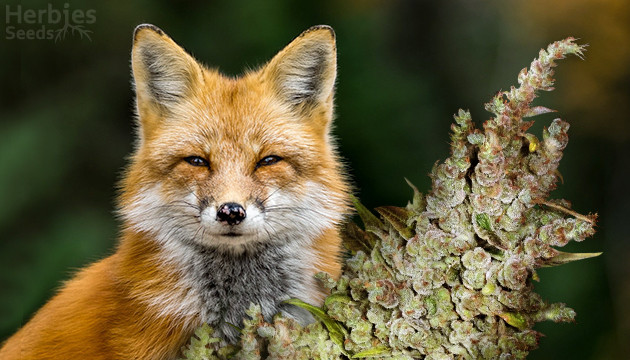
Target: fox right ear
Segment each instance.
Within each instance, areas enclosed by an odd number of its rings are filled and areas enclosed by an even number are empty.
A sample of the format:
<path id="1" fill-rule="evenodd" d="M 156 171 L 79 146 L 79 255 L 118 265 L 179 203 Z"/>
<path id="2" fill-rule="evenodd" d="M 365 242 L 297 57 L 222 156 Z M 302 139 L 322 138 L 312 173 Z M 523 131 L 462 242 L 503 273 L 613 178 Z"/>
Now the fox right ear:
<path id="1" fill-rule="evenodd" d="M 301 109 L 322 105 L 332 107 L 332 100 L 336 75 L 336 54 L 335 33 L 331 27 L 324 25 L 318 25 L 305 31 L 282 50 L 264 67 L 263 73 L 274 85 L 277 92 L 288 103 Z"/>
<path id="2" fill-rule="evenodd" d="M 132 52 L 132 69 L 137 100 L 137 110 L 143 127 L 152 125 L 144 123 L 157 116 L 162 115 L 192 92 L 196 84 L 203 79 L 201 67 L 195 60 L 160 29 L 154 25 L 144 24 L 135 27 Z"/>

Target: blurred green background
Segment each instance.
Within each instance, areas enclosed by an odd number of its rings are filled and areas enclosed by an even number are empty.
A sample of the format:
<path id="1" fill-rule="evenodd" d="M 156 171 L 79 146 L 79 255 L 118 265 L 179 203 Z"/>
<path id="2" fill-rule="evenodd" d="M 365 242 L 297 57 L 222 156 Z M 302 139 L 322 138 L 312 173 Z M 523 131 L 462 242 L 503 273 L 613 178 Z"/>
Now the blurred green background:
<path id="1" fill-rule="evenodd" d="M 318 23 L 333 25 L 338 35 L 338 70 L 336 135 L 361 199 L 369 206 L 404 205 L 412 193 L 403 180 L 405 176 L 426 192 L 430 184 L 427 174 L 436 160 L 448 157 L 448 137 L 452 115 L 460 108 L 469 109 L 479 125 L 490 116 L 482 108 L 495 92 L 516 84 L 516 76 L 548 43 L 571 35 L 590 45 L 584 61 L 571 57 L 558 67 L 556 92 L 542 94 L 537 104 L 557 109 L 558 113 L 537 117 L 537 132 L 557 115 L 571 123 L 571 139 L 560 168 L 565 181 L 552 196 L 572 200 L 576 211 L 600 213 L 599 232 L 584 243 L 570 245 L 569 251 L 605 251 L 602 257 L 539 272 L 542 281 L 536 285 L 546 300 L 568 302 L 577 312 L 577 324 L 540 324 L 536 328 L 546 334 L 531 359 L 620 359 L 630 352 L 630 241 L 626 227 L 630 213 L 630 121 L 630 2 L 621 0 L 409 1 L 352 0 L 348 1 L 182 1 L 141 1 L 86 2 L 11 1 L 2 3 L 3 23 L 0 43 L 0 342 L 11 334 L 29 318 L 75 270 L 114 251 L 119 223 L 114 215 L 116 184 L 133 145 L 133 95 L 130 83 L 129 55 L 133 28 L 144 21 L 158 25 L 199 60 L 233 76 L 246 68 L 261 65 L 303 30 Z M 95 10 L 96 23 L 85 25 L 91 39 L 70 33 L 63 40 L 7 40 L 6 10 L 61 8 L 67 3 L 70 10 Z M 44 23 L 18 24 L 22 29 L 59 28 Z"/>

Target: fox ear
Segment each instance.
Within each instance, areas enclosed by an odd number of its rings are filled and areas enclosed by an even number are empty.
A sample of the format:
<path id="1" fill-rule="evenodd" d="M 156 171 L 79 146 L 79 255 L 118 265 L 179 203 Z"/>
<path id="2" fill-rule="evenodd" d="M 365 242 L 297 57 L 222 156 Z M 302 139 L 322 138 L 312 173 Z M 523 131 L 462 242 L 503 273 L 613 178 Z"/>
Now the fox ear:
<path id="1" fill-rule="evenodd" d="M 336 56 L 335 33 L 331 27 L 324 25 L 320 25 L 309 28 L 301 34 L 275 56 L 263 69 L 263 76 L 273 84 L 277 93 L 287 102 L 292 105 L 301 108 L 322 105 L 332 105 L 332 100 L 336 75 Z"/>
<path id="2" fill-rule="evenodd" d="M 138 114 L 142 123 L 145 117 L 153 117 L 150 115 L 162 115 L 173 105 L 178 103 L 192 92 L 197 82 L 202 81 L 202 72 L 201 67 L 198 63 L 159 28 L 149 24 L 143 24 L 135 27 L 132 52 L 132 69 L 137 99 Z"/>

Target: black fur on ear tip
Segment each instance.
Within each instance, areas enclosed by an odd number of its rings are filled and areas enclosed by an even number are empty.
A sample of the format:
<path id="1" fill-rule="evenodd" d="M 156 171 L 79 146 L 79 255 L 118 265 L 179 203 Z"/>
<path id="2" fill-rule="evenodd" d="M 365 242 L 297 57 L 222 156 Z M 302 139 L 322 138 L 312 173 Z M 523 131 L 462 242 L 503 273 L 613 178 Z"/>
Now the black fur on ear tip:
<path id="1" fill-rule="evenodd" d="M 165 35 L 165 34 L 161 29 L 154 25 L 144 23 L 146 24 L 142 24 L 138 25 L 134 30 L 133 35 L 134 44 L 137 40 L 137 37 L 141 30 L 148 29 L 155 32 L 156 33 L 161 36 Z"/>
<path id="2" fill-rule="evenodd" d="M 334 30 L 331 26 L 327 25 L 316 25 L 309 28 L 302 33 L 301 36 L 314 31 L 325 30 L 329 31 L 330 34 L 334 41 L 336 39 L 336 35 Z"/>

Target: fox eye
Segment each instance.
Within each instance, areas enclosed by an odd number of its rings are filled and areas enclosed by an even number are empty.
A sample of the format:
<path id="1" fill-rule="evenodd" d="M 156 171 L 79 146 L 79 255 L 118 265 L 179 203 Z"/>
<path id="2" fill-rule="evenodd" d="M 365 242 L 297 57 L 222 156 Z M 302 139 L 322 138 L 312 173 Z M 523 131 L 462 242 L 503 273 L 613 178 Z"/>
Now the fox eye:
<path id="1" fill-rule="evenodd" d="M 201 157 L 197 156 L 191 156 L 184 158 L 184 162 L 185 161 L 191 165 L 196 166 L 204 167 L 208 167 L 209 165 L 208 161 Z"/>
<path id="2" fill-rule="evenodd" d="M 260 168 L 259 167 L 272 165 L 282 160 L 282 157 L 274 155 L 269 155 L 271 156 L 267 156 L 262 159 L 257 163 L 256 168 Z"/>

